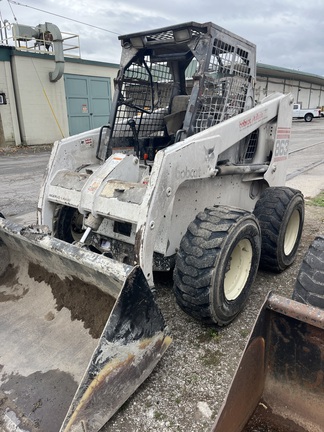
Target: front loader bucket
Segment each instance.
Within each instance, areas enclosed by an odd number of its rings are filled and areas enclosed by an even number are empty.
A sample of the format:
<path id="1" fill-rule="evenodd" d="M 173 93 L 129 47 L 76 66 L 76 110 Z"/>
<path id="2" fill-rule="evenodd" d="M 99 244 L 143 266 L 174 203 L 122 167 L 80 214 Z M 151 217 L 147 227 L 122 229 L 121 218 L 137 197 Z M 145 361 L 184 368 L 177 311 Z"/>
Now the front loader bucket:
<path id="1" fill-rule="evenodd" d="M 24 228 L 0 218 L 0 431 L 49 432 L 90 432 L 99 430 L 147 377 L 155 366 L 170 343 L 170 338 L 166 334 L 164 321 L 140 268 L 128 266 L 51 237 L 40 227 Z"/>
<path id="2" fill-rule="evenodd" d="M 324 310 L 319 309 L 284 298 L 274 294 L 270 294 L 261 310 L 250 338 L 248 342 L 233 380 L 226 399 L 222 407 L 212 430 L 216 432 L 306 432 L 323 432 L 324 423 Z"/>

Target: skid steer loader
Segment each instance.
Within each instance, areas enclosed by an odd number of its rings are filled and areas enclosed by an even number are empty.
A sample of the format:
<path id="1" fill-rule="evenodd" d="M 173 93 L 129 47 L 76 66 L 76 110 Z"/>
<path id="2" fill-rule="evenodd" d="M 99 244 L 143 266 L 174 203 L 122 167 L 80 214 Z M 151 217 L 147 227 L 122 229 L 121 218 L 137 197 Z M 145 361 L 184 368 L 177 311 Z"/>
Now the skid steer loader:
<path id="1" fill-rule="evenodd" d="M 54 145 L 40 194 L 38 209 L 38 226 L 24 227 L 0 218 L 1 330 L 1 422 L 4 430 L 45 431 L 98 431 L 149 374 L 171 341 L 154 297 L 154 271 L 174 271 L 174 293 L 179 306 L 195 318 L 222 326 L 231 322 L 244 306 L 259 265 L 277 272 L 282 271 L 294 261 L 304 220 L 303 197 L 299 191 L 284 187 L 291 127 L 292 99 L 290 95 L 273 94 L 255 106 L 254 88 L 256 68 L 255 45 L 213 24 L 191 22 L 170 27 L 121 36 L 122 53 L 109 122 L 103 127 L 58 141 Z"/>

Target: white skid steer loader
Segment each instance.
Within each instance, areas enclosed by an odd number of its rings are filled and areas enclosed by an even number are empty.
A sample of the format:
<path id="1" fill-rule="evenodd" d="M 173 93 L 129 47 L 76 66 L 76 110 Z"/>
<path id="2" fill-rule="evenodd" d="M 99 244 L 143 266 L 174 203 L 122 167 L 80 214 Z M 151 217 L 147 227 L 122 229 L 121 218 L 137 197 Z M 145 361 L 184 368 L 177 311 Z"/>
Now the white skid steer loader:
<path id="1" fill-rule="evenodd" d="M 259 265 L 276 272 L 282 271 L 293 262 L 299 244 L 304 218 L 304 204 L 301 192 L 284 187 L 291 127 L 292 99 L 290 95 L 273 94 L 255 106 L 254 89 L 256 65 L 255 45 L 211 23 L 189 23 L 119 37 L 122 47 L 120 70 L 115 82 L 115 93 L 108 125 L 58 141 L 54 145 L 40 194 L 37 226 L 27 227 L 18 226 L 4 218 L 0 219 L 1 258 L 0 325 L 1 420 L 4 431 L 15 425 L 23 431 L 72 432 L 98 431 L 150 373 L 171 341 L 152 293 L 154 282 L 153 272 L 174 270 L 174 291 L 179 306 L 195 318 L 222 326 L 231 322 L 244 306 Z"/>

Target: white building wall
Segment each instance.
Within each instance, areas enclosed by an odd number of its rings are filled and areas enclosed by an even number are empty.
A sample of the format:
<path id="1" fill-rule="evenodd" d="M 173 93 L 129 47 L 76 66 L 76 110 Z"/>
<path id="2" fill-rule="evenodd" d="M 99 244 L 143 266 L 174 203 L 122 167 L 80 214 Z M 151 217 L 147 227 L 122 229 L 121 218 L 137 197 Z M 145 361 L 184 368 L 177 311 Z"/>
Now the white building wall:
<path id="1" fill-rule="evenodd" d="M 298 97 L 299 98 L 295 101 L 302 104 L 302 106 L 306 108 L 309 107 L 310 88 L 310 84 L 301 82 L 299 86 L 298 90 L 299 92 Z"/>
<path id="2" fill-rule="evenodd" d="M 291 93 L 293 96 L 295 102 L 297 102 L 299 99 L 299 81 L 291 80 L 289 80 L 289 83 L 285 89 L 285 93 Z"/>
<path id="3" fill-rule="evenodd" d="M 256 84 L 256 100 L 259 101 L 264 97 L 274 92 L 291 93 L 293 96 L 295 102 L 301 103 L 304 108 L 314 108 L 324 106 L 324 85 L 322 86 L 309 83 L 304 81 L 290 80 L 282 78 L 266 77 L 258 76 Z"/>
<path id="4" fill-rule="evenodd" d="M 13 72 L 18 104 L 18 109 L 22 139 L 22 142 L 27 145 L 50 144 L 57 140 L 68 136 L 69 132 L 65 90 L 63 77 L 55 83 L 49 81 L 49 73 L 54 71 L 55 67 L 55 61 L 50 59 L 38 58 L 34 56 L 22 56 L 18 55 L 13 57 Z M 64 73 L 80 75 L 102 77 L 111 77 L 111 86 L 116 75 L 117 68 L 111 67 L 94 65 L 78 62 L 65 62 L 64 67 Z"/>
<path id="5" fill-rule="evenodd" d="M 1 129 L 0 134 L 1 140 L 0 145 L 8 145 L 6 146 L 15 145 L 20 145 L 21 141 L 17 113 L 16 105 L 11 69 L 10 61 L 0 61 L 0 93 L 5 93 L 7 103 L 0 106 L 0 127 Z"/>
<path id="6" fill-rule="evenodd" d="M 65 101 L 65 92 L 63 78 L 53 84 L 49 79 L 49 72 L 53 72 L 55 68 L 55 62 L 50 60 L 45 61 L 41 58 L 37 58 L 30 56 L 14 56 L 12 60 L 14 81 L 15 85 L 22 140 L 25 144 L 30 145 L 45 144 L 52 143 L 56 140 L 68 136 L 68 128 L 67 113 Z"/>
<path id="7" fill-rule="evenodd" d="M 316 107 L 321 106 L 321 97 L 320 86 L 313 84 L 312 83 L 310 90 L 309 107 Z"/>

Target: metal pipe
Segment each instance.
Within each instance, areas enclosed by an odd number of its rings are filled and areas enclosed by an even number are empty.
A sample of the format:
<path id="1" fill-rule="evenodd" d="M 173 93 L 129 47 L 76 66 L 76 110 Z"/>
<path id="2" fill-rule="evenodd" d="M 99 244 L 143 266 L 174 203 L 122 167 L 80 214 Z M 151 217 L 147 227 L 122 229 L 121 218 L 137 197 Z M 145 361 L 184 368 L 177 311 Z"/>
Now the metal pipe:
<path id="1" fill-rule="evenodd" d="M 242 174 L 257 173 L 261 174 L 266 172 L 268 170 L 269 166 L 264 164 L 244 165 L 236 165 L 232 164 L 234 165 L 226 165 L 216 166 L 216 168 L 218 175 L 229 175 Z"/>

